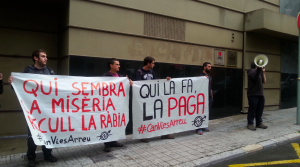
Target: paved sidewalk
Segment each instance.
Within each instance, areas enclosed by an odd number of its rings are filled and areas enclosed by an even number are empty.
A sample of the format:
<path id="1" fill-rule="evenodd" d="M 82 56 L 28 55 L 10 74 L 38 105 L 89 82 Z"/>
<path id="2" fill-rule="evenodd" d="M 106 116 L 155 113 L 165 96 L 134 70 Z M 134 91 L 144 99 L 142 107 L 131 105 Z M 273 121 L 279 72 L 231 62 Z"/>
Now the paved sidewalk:
<path id="1" fill-rule="evenodd" d="M 114 151 L 107 153 L 103 152 L 104 144 L 99 144 L 53 149 L 53 153 L 59 160 L 55 163 L 51 163 L 44 161 L 40 150 L 38 151 L 37 166 L 46 167 L 52 166 L 63 167 L 100 167 L 104 166 L 119 167 L 139 167 L 144 166 L 148 167 L 155 166 L 176 166 L 181 167 L 206 166 L 239 156 L 293 139 L 300 137 L 300 126 L 296 125 L 296 108 L 281 110 L 264 112 L 263 119 L 264 123 L 268 125 L 268 129 L 259 129 L 252 131 L 246 129 L 246 114 L 238 115 L 210 121 L 209 126 L 211 132 L 206 132 L 202 135 L 195 134 L 195 130 L 176 134 L 176 139 L 168 139 L 152 138 L 149 143 L 143 143 L 138 140 L 133 140 L 129 134 L 126 140 L 119 141 L 126 146 L 122 148 L 114 148 Z M 26 166 L 27 162 L 24 158 L 25 153 L 2 156 L 0 158 L 0 166 Z"/>

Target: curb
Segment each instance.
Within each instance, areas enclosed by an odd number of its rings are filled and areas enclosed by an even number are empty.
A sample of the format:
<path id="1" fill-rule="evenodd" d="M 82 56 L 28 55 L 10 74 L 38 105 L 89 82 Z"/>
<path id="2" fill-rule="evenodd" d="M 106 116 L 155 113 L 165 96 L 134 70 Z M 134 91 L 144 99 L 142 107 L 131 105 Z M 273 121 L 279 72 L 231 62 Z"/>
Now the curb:
<path id="1" fill-rule="evenodd" d="M 285 135 L 277 138 L 271 139 L 254 144 L 248 145 L 244 147 L 236 149 L 236 150 L 224 152 L 223 153 L 208 157 L 206 157 L 196 160 L 193 161 L 194 164 L 196 164 L 196 167 L 207 167 L 211 165 L 219 163 L 225 161 L 242 156 L 248 154 L 252 154 L 260 150 L 266 149 L 267 148 L 274 147 L 278 145 L 283 144 L 286 142 L 295 140 L 296 139 L 300 138 L 300 133 L 296 132 L 294 133 Z"/>

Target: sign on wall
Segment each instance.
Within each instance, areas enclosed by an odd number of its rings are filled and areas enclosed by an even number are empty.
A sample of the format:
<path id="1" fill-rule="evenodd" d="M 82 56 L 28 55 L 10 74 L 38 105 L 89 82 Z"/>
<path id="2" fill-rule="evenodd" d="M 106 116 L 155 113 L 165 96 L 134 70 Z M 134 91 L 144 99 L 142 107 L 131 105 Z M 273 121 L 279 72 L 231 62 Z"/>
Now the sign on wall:
<path id="1" fill-rule="evenodd" d="M 43 75 L 23 73 L 11 73 L 14 79 L 12 84 L 21 106 L 26 120 L 32 135 L 32 137 L 36 145 L 44 145 L 48 148 L 64 147 L 71 146 L 99 143 L 118 140 L 126 138 L 125 133 L 125 129 L 128 122 L 129 87 L 129 82 L 127 78 L 123 77 L 80 77 L 49 75 Z"/>
<path id="2" fill-rule="evenodd" d="M 191 78 L 176 78 L 169 81 L 165 79 L 157 80 L 135 81 L 132 87 L 133 97 L 132 109 L 133 121 L 133 138 L 136 139 L 147 138 L 186 131 L 200 128 L 207 127 L 209 119 L 208 116 L 208 78 L 204 77 L 195 77 Z"/>
<path id="3" fill-rule="evenodd" d="M 227 54 L 227 66 L 234 67 L 238 66 L 237 65 L 237 52 L 232 51 L 228 51 Z"/>
<path id="4" fill-rule="evenodd" d="M 215 60 L 214 64 L 216 65 L 220 65 L 224 66 L 225 64 L 225 51 L 223 50 L 215 50 Z"/>

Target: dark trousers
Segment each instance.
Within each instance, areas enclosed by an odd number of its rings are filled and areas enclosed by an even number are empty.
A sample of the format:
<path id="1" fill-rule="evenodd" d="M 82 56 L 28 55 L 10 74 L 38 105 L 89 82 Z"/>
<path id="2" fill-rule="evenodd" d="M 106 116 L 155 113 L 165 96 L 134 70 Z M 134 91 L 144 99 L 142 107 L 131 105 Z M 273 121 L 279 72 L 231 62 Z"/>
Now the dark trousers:
<path id="1" fill-rule="evenodd" d="M 264 96 L 248 96 L 248 101 L 249 105 L 248 112 L 247 121 L 248 119 L 248 125 L 254 125 L 254 117 L 256 121 L 256 126 L 260 125 L 262 122 L 262 116 L 264 108 L 265 99 Z"/>
<path id="2" fill-rule="evenodd" d="M 35 152 L 37 147 L 38 146 L 34 143 L 30 130 L 28 126 L 28 132 L 27 147 L 28 145 L 27 156 L 28 160 L 35 160 L 36 156 Z M 46 148 L 43 144 L 42 149 L 44 156 L 47 155 L 51 154 L 52 149 L 50 149 Z"/>
<path id="3" fill-rule="evenodd" d="M 104 142 L 104 144 L 106 147 L 110 147 L 112 143 L 116 142 L 117 141 L 113 141 L 109 142 Z"/>

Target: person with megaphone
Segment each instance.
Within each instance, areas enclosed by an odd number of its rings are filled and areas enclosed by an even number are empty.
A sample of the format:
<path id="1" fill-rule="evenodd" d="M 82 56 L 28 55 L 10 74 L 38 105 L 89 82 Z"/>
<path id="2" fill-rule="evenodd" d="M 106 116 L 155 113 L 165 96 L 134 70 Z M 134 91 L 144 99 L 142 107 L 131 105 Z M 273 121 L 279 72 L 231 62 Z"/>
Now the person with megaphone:
<path id="1" fill-rule="evenodd" d="M 247 71 L 248 81 L 248 87 L 247 91 L 248 103 L 249 105 L 247 119 L 248 123 L 247 128 L 254 131 L 257 128 L 267 129 L 267 126 L 263 124 L 262 120 L 262 116 L 264 108 L 265 100 L 263 90 L 263 84 L 266 84 L 266 79 L 264 66 L 268 63 L 268 58 L 264 55 L 258 55 L 251 64 L 251 69 Z M 254 125 L 254 117 L 256 122 L 256 127 Z"/>

